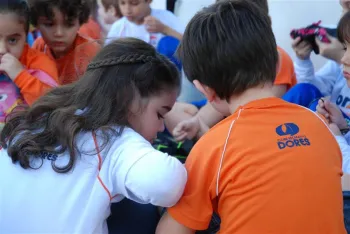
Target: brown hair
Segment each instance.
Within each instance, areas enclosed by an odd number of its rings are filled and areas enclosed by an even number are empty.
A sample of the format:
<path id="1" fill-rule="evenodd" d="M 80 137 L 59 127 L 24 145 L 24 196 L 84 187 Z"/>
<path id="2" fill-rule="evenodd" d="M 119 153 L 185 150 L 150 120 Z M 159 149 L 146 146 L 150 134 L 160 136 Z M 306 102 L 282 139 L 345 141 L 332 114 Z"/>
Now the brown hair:
<path id="1" fill-rule="evenodd" d="M 228 100 L 234 95 L 238 95 L 250 88 L 269 82 L 273 83 L 276 75 L 278 56 L 276 43 L 267 12 L 261 9 L 255 4 L 246 0 L 227 0 L 220 1 L 201 11 L 194 16 L 187 26 L 178 50 L 178 54 L 182 62 L 185 73 L 190 81 L 197 80 L 213 89 L 220 98 Z"/>
<path id="2" fill-rule="evenodd" d="M 119 7 L 119 0 L 102 0 L 102 3 L 106 11 L 108 10 L 110 6 L 113 6 L 114 7 L 116 11 L 116 15 L 114 16 L 122 18 L 122 14 Z"/>
<path id="3" fill-rule="evenodd" d="M 29 29 L 30 15 L 29 7 L 26 0 L 0 0 L 0 13 L 15 13 L 19 18 L 21 23 L 23 23 L 26 34 L 28 34 Z"/>
<path id="4" fill-rule="evenodd" d="M 31 19 L 33 26 L 37 26 L 39 16 L 40 17 L 46 17 L 51 20 L 53 19 L 53 8 L 57 8 L 60 10 L 67 20 L 67 22 L 71 22 L 78 19 L 80 25 L 82 25 L 88 21 L 90 15 L 90 11 L 91 3 L 87 0 L 28 0 L 30 6 L 31 14 Z"/>
<path id="5" fill-rule="evenodd" d="M 350 42 L 350 11 L 346 13 L 345 13 L 340 20 L 338 24 L 337 31 L 337 35 L 338 39 L 341 43 Z"/>
<path id="6" fill-rule="evenodd" d="M 33 159 L 40 159 L 40 155 L 44 152 L 52 154 L 60 154 L 68 150 L 70 157 L 69 163 L 63 167 L 58 167 L 53 162 L 52 167 L 56 172 L 63 173 L 70 171 L 74 166 L 78 149 L 75 138 L 78 133 L 86 131 L 99 131 L 105 140 L 100 150 L 109 143 L 111 136 L 119 136 L 123 131 L 124 127 L 129 126 L 128 118 L 131 113 L 129 109 L 132 102 L 140 98 L 143 100 L 161 93 L 179 89 L 181 81 L 177 68 L 166 58 L 155 51 L 154 47 L 138 39 L 125 38 L 117 40 L 106 46 L 100 51 L 89 65 L 87 70 L 83 77 L 75 83 L 53 89 L 25 110 L 17 109 L 9 115 L 0 137 L 1 146 L 5 148 L 14 163 L 18 162 L 23 168 L 32 168 L 31 163 Z"/>

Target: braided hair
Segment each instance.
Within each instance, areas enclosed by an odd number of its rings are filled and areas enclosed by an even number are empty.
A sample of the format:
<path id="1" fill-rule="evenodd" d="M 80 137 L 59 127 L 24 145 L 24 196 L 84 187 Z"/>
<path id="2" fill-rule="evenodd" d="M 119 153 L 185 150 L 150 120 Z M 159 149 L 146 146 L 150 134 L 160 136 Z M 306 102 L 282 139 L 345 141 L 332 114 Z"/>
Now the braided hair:
<path id="1" fill-rule="evenodd" d="M 25 109 L 17 109 L 9 115 L 0 137 L 1 146 L 8 149 L 8 153 L 13 162 L 17 162 L 24 168 L 33 168 L 32 162 L 34 158 L 40 160 L 41 153 L 60 154 L 68 150 L 70 159 L 66 166 L 59 167 L 52 163 L 53 170 L 59 173 L 65 173 L 71 170 L 75 164 L 76 156 L 79 151 L 74 137 L 81 131 L 98 131 L 104 141 L 100 149 L 101 151 L 110 142 L 112 137 L 122 134 L 124 127 L 130 126 L 128 122 L 131 103 L 137 98 L 148 98 L 158 94 L 180 88 L 180 77 L 176 66 L 163 56 L 158 54 L 152 46 L 138 39 L 125 38 L 117 40 L 103 48 L 95 57 L 88 67 L 83 77 L 75 83 L 59 87 L 52 90 L 42 97 L 30 107 Z M 76 113 L 81 110 L 79 114 Z"/>

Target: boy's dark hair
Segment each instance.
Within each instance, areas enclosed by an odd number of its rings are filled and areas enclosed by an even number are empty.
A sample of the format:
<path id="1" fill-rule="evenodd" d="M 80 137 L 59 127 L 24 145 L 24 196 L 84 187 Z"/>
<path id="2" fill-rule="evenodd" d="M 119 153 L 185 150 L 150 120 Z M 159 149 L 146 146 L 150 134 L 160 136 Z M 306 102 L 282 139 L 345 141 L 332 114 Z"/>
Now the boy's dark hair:
<path id="1" fill-rule="evenodd" d="M 52 167 L 56 172 L 63 173 L 70 171 L 74 166 L 79 150 L 76 144 L 76 135 L 82 132 L 90 131 L 98 133 L 104 139 L 100 150 L 107 146 L 111 138 L 121 135 L 125 127 L 129 126 L 128 119 L 132 102 L 141 99 L 146 100 L 150 97 L 158 95 L 163 92 L 168 92 L 180 88 L 181 80 L 176 66 L 163 56 L 157 53 L 154 47 L 138 39 L 125 38 L 117 40 L 106 46 L 100 51 L 89 65 L 83 77 L 75 83 L 53 89 L 25 110 L 18 109 L 9 115 L 0 137 L 0 145 L 5 148 L 14 163 L 18 162 L 23 168 L 32 168 L 31 162 L 35 159 L 40 159 L 42 152 L 54 154 L 61 154 L 67 150 L 70 154 L 70 160 L 66 166 L 58 167 L 53 162 Z"/>
<path id="2" fill-rule="evenodd" d="M 269 13 L 268 0 L 249 0 L 254 3 L 259 7 L 264 10 L 268 13 Z M 228 1 L 226 0 L 218 0 L 215 2 L 224 1 Z"/>
<path id="3" fill-rule="evenodd" d="M 14 13 L 18 15 L 20 22 L 24 24 L 26 34 L 28 34 L 29 28 L 29 23 L 30 13 L 28 5 L 26 0 L 0 0 L 0 13 Z"/>
<path id="4" fill-rule="evenodd" d="M 274 82 L 278 60 L 278 56 L 276 43 L 269 20 L 269 17 L 266 12 L 247 0 L 227 0 L 225 1 L 220 1 L 201 11 L 194 16 L 188 24 L 181 43 L 178 50 L 178 55 L 182 61 L 184 70 L 186 75 L 190 81 L 197 80 L 203 84 L 213 89 L 220 98 L 228 100 L 234 95 L 240 94 L 246 90 L 268 82 Z"/>
<path id="5" fill-rule="evenodd" d="M 108 10 L 110 6 L 113 6 L 114 7 L 116 11 L 116 15 L 114 16 L 118 17 L 122 17 L 122 14 L 119 7 L 119 0 L 103 0 L 101 1 L 103 6 L 104 6 L 105 10 Z"/>
<path id="6" fill-rule="evenodd" d="M 37 26 L 39 17 L 46 17 L 52 21 L 54 16 L 53 13 L 53 8 L 58 8 L 66 18 L 67 22 L 71 22 L 78 19 L 80 26 L 88 21 L 90 15 L 90 11 L 91 3 L 87 0 L 29 0 L 29 2 L 31 13 L 31 21 L 34 26 Z"/>
<path id="7" fill-rule="evenodd" d="M 347 42 L 350 43 L 350 11 L 346 13 L 345 13 L 340 20 L 338 24 L 337 31 L 337 36 L 339 41 L 344 44 L 345 43 Z"/>

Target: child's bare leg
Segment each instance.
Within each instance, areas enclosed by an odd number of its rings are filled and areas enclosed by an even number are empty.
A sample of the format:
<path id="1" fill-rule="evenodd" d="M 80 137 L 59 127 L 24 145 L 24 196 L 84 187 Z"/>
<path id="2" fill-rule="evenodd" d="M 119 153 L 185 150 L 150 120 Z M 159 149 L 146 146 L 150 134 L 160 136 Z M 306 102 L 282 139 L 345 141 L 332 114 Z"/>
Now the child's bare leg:
<path id="1" fill-rule="evenodd" d="M 174 106 L 170 112 L 165 116 L 165 125 L 169 132 L 171 133 L 178 123 L 182 122 L 181 121 L 189 119 L 196 115 L 198 111 L 197 107 L 191 104 L 186 103 L 176 102 Z"/>

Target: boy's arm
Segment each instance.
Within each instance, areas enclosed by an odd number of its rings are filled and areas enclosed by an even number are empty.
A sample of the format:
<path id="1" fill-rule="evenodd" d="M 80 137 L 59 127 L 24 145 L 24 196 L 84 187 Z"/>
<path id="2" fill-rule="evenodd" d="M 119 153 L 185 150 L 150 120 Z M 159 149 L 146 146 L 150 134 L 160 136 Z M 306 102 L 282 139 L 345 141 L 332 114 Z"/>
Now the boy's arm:
<path id="1" fill-rule="evenodd" d="M 195 233 L 195 231 L 179 223 L 174 219 L 167 213 L 165 213 L 161 219 L 158 225 L 156 230 L 156 234 L 191 234 Z"/>
<path id="2" fill-rule="evenodd" d="M 182 30 L 177 30 L 171 25 L 175 25 L 175 23 L 179 23 L 178 19 L 175 16 L 171 15 L 167 15 L 167 22 L 163 22 L 159 19 L 153 16 L 149 16 L 145 17 L 144 23 L 148 32 L 153 33 L 161 33 L 165 35 L 174 37 L 181 41 L 182 37 Z M 174 21 L 177 20 L 177 22 Z"/>
<path id="3" fill-rule="evenodd" d="M 341 73 L 340 65 L 333 61 L 329 60 L 319 71 L 315 73 L 314 67 L 312 62 L 310 59 L 302 60 L 297 58 L 294 64 L 295 70 L 297 77 L 298 83 L 309 83 L 315 85 L 325 96 L 329 96 L 332 91 L 337 79 Z"/>
<path id="4" fill-rule="evenodd" d="M 163 32 L 163 34 L 168 35 L 166 36 L 171 36 L 177 38 L 178 40 L 182 40 L 182 36 L 183 36 L 182 34 L 176 31 L 170 27 L 165 25 Z"/>

